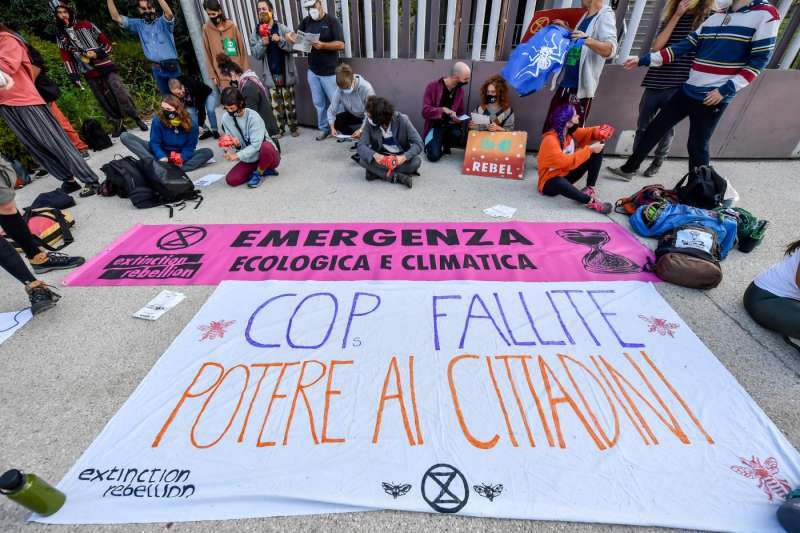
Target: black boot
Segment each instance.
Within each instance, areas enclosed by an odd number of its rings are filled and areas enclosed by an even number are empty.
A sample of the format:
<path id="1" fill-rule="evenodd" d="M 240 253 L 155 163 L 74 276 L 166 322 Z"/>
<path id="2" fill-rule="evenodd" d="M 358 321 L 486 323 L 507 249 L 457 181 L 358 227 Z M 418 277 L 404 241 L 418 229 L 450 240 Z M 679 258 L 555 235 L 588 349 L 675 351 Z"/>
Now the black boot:
<path id="1" fill-rule="evenodd" d="M 50 290 L 43 282 L 38 281 L 27 285 L 25 290 L 28 294 L 31 305 L 31 311 L 33 315 L 39 314 L 55 306 L 57 301 L 60 299 L 60 295 Z"/>
<path id="2" fill-rule="evenodd" d="M 652 162 L 648 168 L 643 172 L 643 176 L 648 177 L 652 177 L 656 175 L 662 166 L 663 160 L 659 158 L 654 158 Z"/>
<path id="3" fill-rule="evenodd" d="M 146 132 L 148 131 L 148 126 L 141 118 L 137 117 L 134 120 L 141 131 Z"/>
<path id="4" fill-rule="evenodd" d="M 123 120 L 120 119 L 119 121 L 115 122 L 113 128 L 112 137 L 117 138 L 124 132 L 126 131 Z"/>

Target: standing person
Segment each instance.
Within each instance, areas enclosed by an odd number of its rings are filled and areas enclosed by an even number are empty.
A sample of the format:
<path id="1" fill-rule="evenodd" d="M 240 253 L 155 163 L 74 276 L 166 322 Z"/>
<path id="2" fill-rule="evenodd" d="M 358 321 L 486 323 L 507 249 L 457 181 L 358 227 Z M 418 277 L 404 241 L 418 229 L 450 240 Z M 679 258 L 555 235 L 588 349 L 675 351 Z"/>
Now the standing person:
<path id="1" fill-rule="evenodd" d="M 634 151 L 640 142 L 647 127 L 673 96 L 678 92 L 689 77 L 691 66 L 695 56 L 694 52 L 689 52 L 672 63 L 657 67 L 652 65 L 648 70 L 642 82 L 644 89 L 639 106 L 639 114 L 633 146 Z M 683 40 L 705 20 L 714 4 L 714 0 L 669 0 L 663 9 L 660 31 L 653 43 L 650 51 L 657 51 L 676 44 Z M 652 163 L 642 174 L 648 178 L 657 174 L 664 160 L 668 156 L 674 135 L 673 127 L 658 142 Z"/>
<path id="2" fill-rule="evenodd" d="M 263 62 L 264 74 L 263 80 L 270 93 L 274 116 L 277 122 L 278 132 L 273 138 L 281 138 L 286 132 L 287 125 L 292 137 L 299 136 L 294 87 L 297 81 L 297 71 L 291 43 L 287 39 L 287 35 L 292 32 L 288 27 L 278 22 L 274 17 L 274 10 L 269 0 L 259 0 L 256 5 L 259 19 L 259 24 L 254 30 L 250 38 L 251 51 L 254 57 Z"/>
<path id="3" fill-rule="evenodd" d="M 470 123 L 469 128 L 476 130 L 484 130 L 494 132 L 513 131 L 515 126 L 515 116 L 510 104 L 510 91 L 506 81 L 502 76 L 496 75 L 487 79 L 483 84 L 480 89 L 481 102 L 474 111 L 475 114 L 483 115 L 489 117 L 489 125 L 478 125 L 474 123 Z"/>
<path id="4" fill-rule="evenodd" d="M 222 90 L 230 85 L 230 76 L 219 69 L 217 58 L 222 55 L 235 64 L 244 72 L 250 69 L 249 61 L 241 34 L 236 24 L 231 20 L 227 19 L 218 0 L 204 0 L 203 5 L 209 19 L 203 26 L 203 39 L 207 69 L 213 83 L 218 90 Z"/>
<path id="5" fill-rule="evenodd" d="M 758 324 L 767 329 L 777 332 L 783 336 L 785 341 L 800 351 L 800 239 L 788 245 L 782 260 L 758 276 L 749 286 L 744 295 L 743 303 L 748 313 Z"/>
<path id="6" fill-rule="evenodd" d="M 539 192 L 547 196 L 564 196 L 602 214 L 611 213 L 612 205 L 607 202 L 602 202 L 597 199 L 595 188 L 603 158 L 602 153 L 607 136 L 600 127 L 578 127 L 580 118 L 574 104 L 562 104 L 554 109 L 548 119 L 548 123 L 553 126 L 542 138 L 537 158 L 539 179 L 538 184 Z M 579 190 L 574 184 L 582 178 L 585 173 L 587 177 L 587 186 Z"/>
<path id="7" fill-rule="evenodd" d="M 0 116 L 38 163 L 51 174 L 62 182 L 62 189 L 69 193 L 81 190 L 80 197 L 95 195 L 99 187 L 98 178 L 88 166 L 78 151 L 70 141 L 36 89 L 33 79 L 33 68 L 24 42 L 4 25 L 0 24 L 0 88 L 6 89 L 0 91 Z M 84 185 L 83 190 L 76 180 L 76 176 Z"/>
<path id="8" fill-rule="evenodd" d="M 453 65 L 449 76 L 432 81 L 427 86 L 424 93 L 422 115 L 425 120 L 423 133 L 426 157 L 431 162 L 436 162 L 444 155 L 450 153 L 453 146 L 459 146 L 463 144 L 463 124 L 459 117 L 463 115 L 465 110 L 464 86 L 468 84 L 471 78 L 471 70 L 467 64 L 462 62 L 458 62 Z"/>
<path id="9" fill-rule="evenodd" d="M 421 156 L 423 149 L 422 139 L 407 115 L 397 112 L 389 101 L 381 97 L 371 96 L 367 101 L 366 110 L 367 122 L 358 144 L 359 164 L 365 168 L 367 182 L 378 179 L 402 184 L 412 189 L 412 175 L 416 174 L 422 163 Z M 388 177 L 387 168 L 384 164 L 385 156 L 396 157 L 397 165 Z"/>
<path id="10" fill-rule="evenodd" d="M 275 144 L 269 136 L 262 120 L 258 113 L 246 107 L 243 95 L 234 87 L 229 87 L 223 91 L 221 100 L 226 112 L 222 120 L 222 132 L 235 138 L 235 148 L 225 152 L 225 160 L 237 162 L 226 176 L 226 182 L 231 186 L 238 186 L 246 182 L 249 188 L 257 188 L 262 184 L 264 177 L 271 175 L 278 175 L 276 169 L 280 162 L 280 154 Z"/>
<path id="11" fill-rule="evenodd" d="M 138 35 L 146 58 L 151 62 L 151 69 L 157 88 L 162 95 L 169 94 L 168 80 L 181 76 L 181 70 L 174 38 L 175 17 L 166 0 L 157 0 L 164 14 L 158 16 L 152 0 L 137 0 L 136 8 L 140 18 L 134 18 L 120 15 L 113 0 L 107 0 L 107 6 L 112 19 L 130 32 Z"/>
<path id="12" fill-rule="evenodd" d="M 116 138 L 124 129 L 124 117 L 130 117 L 142 131 L 147 131 L 148 127 L 140 117 L 126 86 L 117 73 L 116 68 L 111 58 L 112 42 L 91 21 L 77 20 L 74 10 L 62 0 L 54 10 L 56 21 L 56 38 L 62 60 L 71 81 L 82 88 L 80 77 L 84 77 L 105 115 L 115 125 L 113 134 Z"/>
<path id="13" fill-rule="evenodd" d="M 606 61 L 616 54 L 618 44 L 615 13 L 611 7 L 604 4 L 604 0 L 581 0 L 582 7 L 587 10 L 578 23 L 571 36 L 574 41 L 583 40 L 581 45 L 572 47 L 565 58 L 560 83 L 551 101 L 548 111 L 548 118 L 556 107 L 568 103 L 573 104 L 578 113 L 580 126 L 584 125 L 590 112 L 592 100 L 595 94 Z M 553 128 L 545 122 L 543 133 Z M 553 21 L 557 23 L 567 27 L 562 21 Z"/>
<path id="14" fill-rule="evenodd" d="M 198 137 L 198 126 L 175 95 L 162 96 L 160 111 L 151 124 L 150 139 L 149 143 L 127 132 L 121 136 L 121 142 L 141 160 L 150 165 L 154 159 L 162 163 L 174 163 L 173 154 L 179 154 L 181 162 L 178 166 L 185 172 L 189 172 L 202 166 L 214 156 L 211 149 L 205 148 L 197 149 Z"/>
<path id="15" fill-rule="evenodd" d="M 242 71 L 241 67 L 224 54 L 219 54 L 217 58 L 218 70 L 230 79 L 230 86 L 237 88 L 244 98 L 246 107 L 255 111 L 259 114 L 264 122 L 270 136 L 276 135 L 279 131 L 273 112 L 269 93 L 257 74 L 253 70 Z"/>
<path id="16" fill-rule="evenodd" d="M 327 112 L 332 135 L 342 134 L 349 135 L 354 139 L 359 139 L 366 123 L 366 104 L 369 97 L 375 95 L 374 89 L 370 83 L 359 75 L 354 73 L 349 65 L 343 63 L 336 68 L 336 76 L 337 90 Z M 337 113 L 339 109 L 343 110 Z"/>
<path id="17" fill-rule="evenodd" d="M 709 142 L 725 110 L 735 95 L 750 84 L 767 64 L 774 48 L 781 15 L 765 0 L 736 0 L 733 4 L 721 5 L 726 0 L 717 0 L 717 7 L 724 10 L 713 14 L 685 39 L 677 44 L 637 58 L 633 57 L 626 60 L 624 66 L 627 71 L 639 66 L 659 66 L 669 64 L 692 50 L 696 53 L 688 79 L 666 104 L 645 130 L 638 145 L 626 162 L 618 168 L 609 168 L 615 178 L 630 181 L 648 154 L 670 129 L 687 117 L 689 118 L 689 137 L 686 145 L 689 155 L 689 169 L 709 164 Z"/>
<path id="18" fill-rule="evenodd" d="M 337 18 L 325 12 L 323 0 L 303 0 L 303 7 L 308 9 L 308 14 L 300 23 L 297 29 L 306 33 L 319 34 L 319 40 L 313 43 L 313 47 L 308 58 L 308 65 L 307 78 L 318 120 L 318 128 L 320 132 L 315 139 L 319 141 L 326 139 L 330 134 L 331 129 L 327 115 L 327 111 L 337 89 L 335 75 L 339 51 L 345 49 L 343 30 L 341 25 Z M 290 33 L 286 38 L 292 43 L 296 43 L 296 33 Z"/>
<path id="19" fill-rule="evenodd" d="M 198 125 L 200 133 L 199 139 L 203 140 L 213 136 L 215 140 L 219 138 L 218 128 L 214 105 L 215 101 L 210 96 L 213 90 L 200 80 L 194 77 L 183 76 L 169 80 L 170 93 L 178 98 L 191 116 L 193 121 Z M 203 129 L 208 118 L 209 128 Z"/>

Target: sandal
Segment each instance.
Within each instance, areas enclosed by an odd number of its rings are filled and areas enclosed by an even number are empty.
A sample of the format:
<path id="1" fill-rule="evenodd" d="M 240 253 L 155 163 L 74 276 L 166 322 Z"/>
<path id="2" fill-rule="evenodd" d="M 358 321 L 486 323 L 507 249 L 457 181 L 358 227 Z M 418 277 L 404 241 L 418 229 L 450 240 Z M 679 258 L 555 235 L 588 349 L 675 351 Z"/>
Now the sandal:
<path id="1" fill-rule="evenodd" d="M 86 184 L 81 190 L 78 197 L 84 198 L 92 196 L 97 194 L 99 190 L 99 185 L 95 184 Z"/>

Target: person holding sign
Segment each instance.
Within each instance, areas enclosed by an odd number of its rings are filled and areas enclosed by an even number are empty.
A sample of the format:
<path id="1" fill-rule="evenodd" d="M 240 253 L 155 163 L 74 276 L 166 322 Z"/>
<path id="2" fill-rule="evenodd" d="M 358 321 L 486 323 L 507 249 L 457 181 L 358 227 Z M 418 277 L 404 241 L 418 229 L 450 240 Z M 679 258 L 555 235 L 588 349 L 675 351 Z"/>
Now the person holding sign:
<path id="1" fill-rule="evenodd" d="M 327 113 L 328 107 L 333 100 L 337 89 L 335 73 L 338 59 L 338 52 L 345 49 L 343 30 L 341 25 L 337 18 L 325 12 L 324 5 L 321 0 L 303 0 L 302 6 L 308 10 L 308 14 L 300 23 L 297 30 L 309 34 L 318 34 L 319 38 L 311 44 L 312 48 L 308 60 L 308 67 L 307 78 L 317 116 L 319 133 L 315 140 L 322 141 L 330 135 L 331 129 Z M 292 32 L 285 37 L 293 44 L 298 40 L 297 35 Z"/>
<path id="2" fill-rule="evenodd" d="M 204 0 L 204 8 L 209 18 L 203 27 L 203 39 L 207 70 L 211 78 L 212 83 L 220 90 L 229 86 L 231 81 L 230 75 L 219 68 L 218 56 L 223 55 L 238 66 L 243 72 L 250 69 L 249 60 L 244 47 L 244 42 L 237 26 L 233 21 L 226 19 L 221 6 L 218 0 Z"/>
<path id="3" fill-rule="evenodd" d="M 498 74 L 487 79 L 480 88 L 481 104 L 472 112 L 472 120 L 469 125 L 469 129 L 494 132 L 513 131 L 515 124 L 515 116 L 510 104 L 510 93 L 507 81 Z"/>
<path id="4" fill-rule="evenodd" d="M 246 182 L 249 188 L 255 188 L 261 186 L 264 176 L 277 175 L 276 169 L 280 162 L 280 154 L 274 142 L 269 136 L 263 121 L 258 113 L 246 107 L 244 96 L 235 87 L 227 87 L 222 94 L 222 104 L 226 111 L 222 121 L 222 130 L 224 134 L 220 139 L 220 145 L 228 147 L 225 151 L 224 159 L 237 163 L 226 175 L 226 182 L 231 186 L 238 186 Z"/>
<path id="5" fill-rule="evenodd" d="M 427 159 L 431 162 L 436 162 L 444 155 L 450 154 L 451 147 L 463 145 L 463 125 L 465 105 L 464 91 L 463 87 L 469 83 L 471 76 L 471 69 L 465 62 L 458 62 L 453 65 L 450 75 L 433 81 L 428 84 L 425 90 L 423 101 L 422 115 L 425 120 L 423 136 L 425 140 L 425 151 Z"/>
<path id="6" fill-rule="evenodd" d="M 603 214 L 609 214 L 613 208 L 611 203 L 598 201 L 596 195 L 595 187 L 602 164 L 604 143 L 613 133 L 613 128 L 607 125 L 596 127 L 578 127 L 580 120 L 579 114 L 572 104 L 564 104 L 555 108 L 548 118 L 548 123 L 554 126 L 542 138 L 537 158 L 539 175 L 538 188 L 539 192 L 547 196 L 564 196 L 585 205 L 589 208 Z M 579 190 L 573 185 L 582 178 L 587 173 L 587 186 Z"/>
<path id="7" fill-rule="evenodd" d="M 336 68 L 336 76 L 337 90 L 327 112 L 329 122 L 332 126 L 331 132 L 334 137 L 338 134 L 349 135 L 354 139 L 360 139 L 366 119 L 365 108 L 369 97 L 375 95 L 374 89 L 370 83 L 359 75 L 354 73 L 350 66 L 343 63 Z M 340 108 L 344 108 L 341 112 L 337 113 Z"/>
<path id="8" fill-rule="evenodd" d="M 389 101 L 381 97 L 371 96 L 367 99 L 366 110 L 367 119 L 358 146 L 359 164 L 366 169 L 366 181 L 372 181 L 378 179 L 402 184 L 410 189 L 412 185 L 412 175 L 420 168 L 423 148 L 422 140 L 407 115 L 397 112 Z"/>

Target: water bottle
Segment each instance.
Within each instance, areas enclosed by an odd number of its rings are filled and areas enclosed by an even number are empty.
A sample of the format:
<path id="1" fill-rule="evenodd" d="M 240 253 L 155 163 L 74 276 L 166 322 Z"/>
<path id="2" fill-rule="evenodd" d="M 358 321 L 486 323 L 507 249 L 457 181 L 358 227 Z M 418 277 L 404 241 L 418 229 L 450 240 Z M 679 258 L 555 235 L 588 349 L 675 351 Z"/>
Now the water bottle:
<path id="1" fill-rule="evenodd" d="M 52 486 L 34 474 L 30 473 L 26 474 L 13 468 L 0 476 L 0 493 L 30 510 L 43 516 L 52 515 L 62 507 L 66 498 L 65 494 Z"/>
<path id="2" fill-rule="evenodd" d="M 778 521 L 785 530 L 790 533 L 800 533 L 800 489 L 796 489 L 786 495 L 786 500 L 779 508 L 777 512 Z"/>

